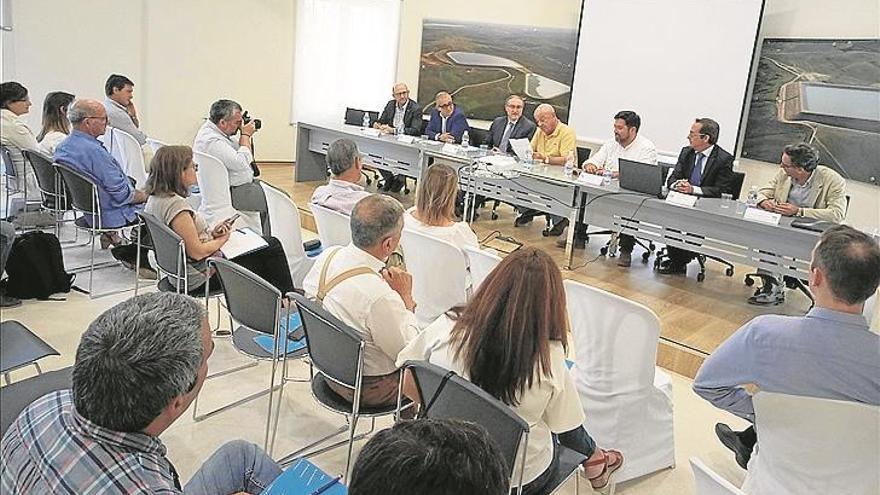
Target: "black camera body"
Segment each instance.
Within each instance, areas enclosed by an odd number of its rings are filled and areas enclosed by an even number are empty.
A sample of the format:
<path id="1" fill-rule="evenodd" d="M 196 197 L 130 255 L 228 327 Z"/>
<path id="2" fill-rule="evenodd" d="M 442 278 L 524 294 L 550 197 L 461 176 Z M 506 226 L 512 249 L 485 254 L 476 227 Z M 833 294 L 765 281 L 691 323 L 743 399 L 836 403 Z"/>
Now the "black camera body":
<path id="1" fill-rule="evenodd" d="M 248 124 L 253 120 L 255 129 L 258 130 L 261 128 L 261 124 L 262 124 L 260 119 L 252 119 L 248 114 L 248 111 L 246 111 L 242 114 L 243 122 L 244 124 Z"/>

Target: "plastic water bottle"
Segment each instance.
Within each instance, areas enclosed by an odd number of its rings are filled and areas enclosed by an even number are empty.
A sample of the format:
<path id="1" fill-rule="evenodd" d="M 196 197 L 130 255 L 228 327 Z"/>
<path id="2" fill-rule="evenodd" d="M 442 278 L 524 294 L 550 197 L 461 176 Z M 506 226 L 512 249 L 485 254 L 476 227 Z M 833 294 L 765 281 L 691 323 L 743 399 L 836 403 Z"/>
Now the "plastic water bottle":
<path id="1" fill-rule="evenodd" d="M 574 165 L 574 161 L 573 152 L 571 152 L 567 155 L 564 167 L 564 177 L 570 177 L 573 175 Z"/>
<path id="2" fill-rule="evenodd" d="M 461 145 L 465 150 L 466 151 L 469 146 L 469 135 L 467 130 L 465 130 L 462 136 L 461 141 Z"/>
<path id="3" fill-rule="evenodd" d="M 607 186 L 611 184 L 613 175 L 612 171 L 607 166 L 604 170 L 603 175 L 603 179 L 602 184 L 603 186 Z"/>
<path id="4" fill-rule="evenodd" d="M 751 186 L 748 195 L 747 200 L 749 207 L 756 207 L 758 203 L 758 186 Z"/>
<path id="5" fill-rule="evenodd" d="M 362 122 L 362 127 L 365 128 L 369 128 L 370 126 L 370 118 L 368 113 L 364 111 Z"/>

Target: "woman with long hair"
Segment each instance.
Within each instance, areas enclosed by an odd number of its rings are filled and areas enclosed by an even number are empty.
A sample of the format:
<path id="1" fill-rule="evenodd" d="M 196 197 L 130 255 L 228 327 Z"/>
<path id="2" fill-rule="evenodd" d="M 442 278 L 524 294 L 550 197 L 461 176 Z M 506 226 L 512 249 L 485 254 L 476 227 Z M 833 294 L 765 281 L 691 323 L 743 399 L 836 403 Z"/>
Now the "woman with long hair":
<path id="1" fill-rule="evenodd" d="M 415 206 L 407 211 L 404 216 L 406 228 L 412 230 L 445 240 L 461 248 L 467 246 L 478 247 L 478 240 L 474 232 L 466 222 L 457 222 L 454 211 L 456 198 L 458 193 L 458 177 L 455 169 L 445 164 L 438 163 L 429 167 L 424 176 L 420 178 L 416 196 Z"/>
<path id="2" fill-rule="evenodd" d="M 54 153 L 55 149 L 70 133 L 70 123 L 67 117 L 67 112 L 68 106 L 75 100 L 75 95 L 61 91 L 48 93 L 44 101 L 42 117 L 42 129 L 36 138 L 39 143 L 50 155 Z"/>
<path id="3" fill-rule="evenodd" d="M 588 457 L 583 466 L 594 489 L 609 487 L 610 475 L 622 466 L 624 458 L 619 451 L 599 449 L 582 425 L 585 419 L 578 394 L 565 362 L 569 327 L 561 273 L 549 255 L 537 248 L 523 248 L 507 256 L 484 281 L 467 306 L 455 308 L 431 324 L 399 354 L 397 365 L 401 365 L 407 360 L 425 360 L 456 372 L 512 408 L 529 424 L 530 431 L 523 480 L 525 494 L 538 493 L 549 481 L 558 466 L 557 442 Z M 515 471 L 513 481 L 518 481 L 519 473 Z"/>
<path id="4" fill-rule="evenodd" d="M 202 292 L 207 278 L 205 260 L 220 251 L 231 235 L 233 225 L 227 220 L 211 228 L 202 216 L 190 206 L 186 199 L 192 186 L 197 184 L 197 166 L 193 161 L 193 150 L 188 146 L 164 146 L 156 152 L 151 162 L 150 171 L 146 184 L 146 192 L 149 196 L 144 211 L 153 215 L 163 222 L 182 238 L 187 259 L 187 287 L 192 294 Z M 241 255 L 230 260 L 257 274 L 279 290 L 283 294 L 294 290 L 291 274 L 283 248 L 279 240 L 273 237 L 263 236 L 268 245 L 262 249 Z M 211 277 L 210 284 L 215 288 L 218 281 Z"/>

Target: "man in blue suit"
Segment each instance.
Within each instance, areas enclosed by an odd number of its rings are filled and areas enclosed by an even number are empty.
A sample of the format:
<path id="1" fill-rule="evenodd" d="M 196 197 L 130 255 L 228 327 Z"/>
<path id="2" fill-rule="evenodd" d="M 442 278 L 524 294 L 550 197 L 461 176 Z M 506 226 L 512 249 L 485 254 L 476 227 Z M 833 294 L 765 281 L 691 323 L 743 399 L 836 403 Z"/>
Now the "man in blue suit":
<path id="1" fill-rule="evenodd" d="M 506 115 L 496 118 L 491 125 L 489 131 L 489 147 L 495 148 L 504 153 L 508 153 L 512 152 L 512 148 L 509 143 L 511 139 L 528 139 L 530 142 L 536 131 L 536 124 L 523 115 L 524 101 L 519 95 L 512 94 L 506 99 L 505 106 Z"/>
<path id="2" fill-rule="evenodd" d="M 460 143 L 463 134 L 469 127 L 468 123 L 464 114 L 459 108 L 455 106 L 451 95 L 444 91 L 440 91 L 435 98 L 435 108 L 432 112 L 427 128 L 426 133 L 430 139 L 450 143 Z"/>

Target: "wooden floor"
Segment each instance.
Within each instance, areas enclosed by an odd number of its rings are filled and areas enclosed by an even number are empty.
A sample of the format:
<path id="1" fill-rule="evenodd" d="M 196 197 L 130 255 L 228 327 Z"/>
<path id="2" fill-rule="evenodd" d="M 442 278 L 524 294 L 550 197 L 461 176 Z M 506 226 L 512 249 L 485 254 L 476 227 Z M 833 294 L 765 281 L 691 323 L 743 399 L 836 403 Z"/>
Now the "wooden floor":
<path id="1" fill-rule="evenodd" d="M 737 265 L 734 277 L 725 276 L 723 266 L 709 261 L 705 281 L 700 283 L 695 279 L 699 268 L 695 262 L 691 263 L 687 276 L 662 276 L 652 270 L 653 256 L 646 265 L 641 262 L 641 248 L 637 246 L 633 254 L 633 266 L 628 269 L 616 267 L 616 259 L 600 256 L 600 250 L 609 236 L 592 236 L 585 250 L 577 250 L 573 270 L 563 270 L 564 277 L 580 281 L 641 303 L 653 310 L 661 319 L 661 341 L 657 364 L 692 379 L 704 358 L 740 326 L 757 315 L 770 313 L 796 315 L 804 314 L 809 307 L 809 300 L 798 292 L 788 290 L 786 303 L 765 309 L 745 303 L 752 290 L 743 284 L 742 275 L 755 271 L 749 267 Z M 544 221 L 540 217 L 526 227 L 514 228 L 513 223 L 514 212 L 510 206 L 500 205 L 497 211 L 500 218 L 491 221 L 489 207 L 479 211 L 481 215 L 472 225 L 480 240 L 497 231 L 526 245 L 539 247 L 551 254 L 562 267 L 564 263 L 564 250 L 555 246 L 556 238 L 541 237 Z M 262 179 L 288 192 L 301 210 L 303 228 L 314 231 L 314 223 L 306 205 L 318 182 L 295 183 L 292 164 L 266 164 L 262 166 Z M 413 204 L 415 184 L 410 180 L 411 194 L 394 194 L 407 208 Z M 367 189 L 375 190 L 375 183 Z"/>

